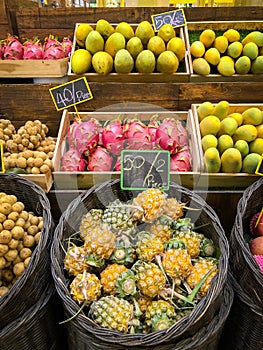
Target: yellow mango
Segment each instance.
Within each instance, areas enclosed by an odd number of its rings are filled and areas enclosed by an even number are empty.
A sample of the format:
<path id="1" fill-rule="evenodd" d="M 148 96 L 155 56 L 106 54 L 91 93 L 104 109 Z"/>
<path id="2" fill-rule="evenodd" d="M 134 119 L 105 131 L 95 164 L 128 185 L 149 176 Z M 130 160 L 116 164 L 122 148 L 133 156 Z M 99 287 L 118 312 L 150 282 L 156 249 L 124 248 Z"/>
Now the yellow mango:
<path id="1" fill-rule="evenodd" d="M 220 128 L 220 119 L 215 116 L 211 115 L 206 117 L 199 123 L 201 135 L 202 137 L 208 134 L 217 135 L 218 132 Z"/>
<path id="2" fill-rule="evenodd" d="M 243 123 L 244 124 L 258 125 L 262 124 L 263 120 L 263 116 L 261 111 L 259 108 L 255 107 L 252 107 L 248 108 L 242 113 Z"/>
<path id="3" fill-rule="evenodd" d="M 199 105 L 201 106 L 198 106 L 197 111 L 199 121 L 200 121 L 205 117 L 213 114 L 214 106 L 211 102 L 207 101 L 204 102 Z"/>
<path id="4" fill-rule="evenodd" d="M 242 168 L 242 172 L 247 173 L 254 174 L 257 168 L 258 164 L 261 159 L 261 155 L 260 155 L 257 153 L 249 153 L 243 160 Z"/>
<path id="5" fill-rule="evenodd" d="M 233 147 L 231 148 L 229 148 L 224 151 L 221 156 L 221 168 L 222 172 L 227 173 L 237 173 L 241 171 L 242 167 L 242 156 L 239 150 Z"/>
<path id="6" fill-rule="evenodd" d="M 203 58 L 195 58 L 193 61 L 193 69 L 194 73 L 202 75 L 206 75 L 210 74 L 211 69 L 209 63 Z"/>
<path id="7" fill-rule="evenodd" d="M 227 117 L 229 109 L 229 102 L 224 100 L 220 101 L 215 105 L 215 106 L 212 113 L 211 114 L 216 116 L 221 120 Z"/>
<path id="8" fill-rule="evenodd" d="M 242 40 L 242 44 L 245 45 L 250 42 L 254 42 L 258 47 L 262 47 L 263 45 L 263 33 L 259 31 L 252 31 Z"/>
<path id="9" fill-rule="evenodd" d="M 233 76 L 231 75 L 235 74 L 234 61 L 231 57 L 227 56 L 223 56 L 223 58 L 222 56 L 218 65 L 217 64 L 217 69 L 220 74 L 224 76 Z"/>
<path id="10" fill-rule="evenodd" d="M 218 149 L 214 147 L 211 147 L 206 150 L 204 154 L 204 162 L 205 170 L 209 173 L 217 173 L 220 171 L 221 165 L 220 155 Z"/>
<path id="11" fill-rule="evenodd" d="M 233 138 L 235 142 L 238 140 L 244 140 L 248 142 L 250 142 L 256 139 L 257 135 L 257 130 L 255 126 L 253 125 L 248 124 L 246 125 L 242 125 L 238 127 L 236 131 L 233 135 Z"/>

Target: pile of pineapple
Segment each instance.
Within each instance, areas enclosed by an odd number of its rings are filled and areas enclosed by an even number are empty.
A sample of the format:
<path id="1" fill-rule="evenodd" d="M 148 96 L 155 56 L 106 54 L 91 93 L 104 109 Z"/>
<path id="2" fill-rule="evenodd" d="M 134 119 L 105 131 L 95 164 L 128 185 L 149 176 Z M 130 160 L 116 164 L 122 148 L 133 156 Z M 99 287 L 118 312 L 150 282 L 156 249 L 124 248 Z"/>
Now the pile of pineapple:
<path id="1" fill-rule="evenodd" d="M 82 217 L 79 230 L 67 240 L 68 247 L 64 260 L 64 266 L 70 279 L 70 293 L 72 297 L 93 321 L 102 327 L 125 333 L 148 333 L 169 328 L 182 317 L 189 314 L 200 300 L 207 294 L 211 281 L 218 271 L 218 261 L 216 257 L 216 248 L 212 240 L 197 232 L 191 219 L 185 217 L 186 204 L 179 201 L 174 197 L 168 198 L 167 194 L 156 188 L 148 188 L 129 201 L 123 203 L 118 199 L 112 202 L 104 209 L 91 209 Z"/>

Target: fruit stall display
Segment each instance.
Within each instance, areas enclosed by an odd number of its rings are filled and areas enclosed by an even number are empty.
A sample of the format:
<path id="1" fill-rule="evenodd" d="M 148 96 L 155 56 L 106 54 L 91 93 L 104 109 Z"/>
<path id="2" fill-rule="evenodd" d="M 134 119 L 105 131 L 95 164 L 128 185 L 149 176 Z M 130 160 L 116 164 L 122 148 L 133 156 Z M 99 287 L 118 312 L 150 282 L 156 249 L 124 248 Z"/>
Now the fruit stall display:
<path id="1" fill-rule="evenodd" d="M 201 148 L 200 152 L 201 162 L 201 171 L 203 176 L 209 178 L 210 186 L 228 186 L 243 187 L 247 186 L 259 178 L 255 173 L 260 162 L 263 151 L 263 136 L 262 132 L 263 124 L 263 106 L 259 104 L 232 104 L 224 100 L 214 104 L 208 101 L 198 105 L 192 105 L 193 113 L 197 127 L 197 134 L 198 144 Z"/>
<path id="2" fill-rule="evenodd" d="M 254 81 L 258 79 L 262 79 L 263 67 L 263 21 L 255 22 L 251 21 L 247 22 L 225 22 L 189 22 L 187 25 L 188 29 L 187 44 L 190 55 L 190 80 L 202 81 L 206 80 L 221 81 L 226 81 L 233 78 L 240 81 Z"/>
<path id="3" fill-rule="evenodd" d="M 49 77 L 64 77 L 67 73 L 69 58 L 72 47 L 72 41 L 68 38 L 64 38 L 60 41 L 51 34 L 42 41 L 36 37 L 31 39 L 22 39 L 12 35 L 8 34 L 6 38 L 0 41 L 0 78 L 26 78 Z"/>
<path id="4" fill-rule="evenodd" d="M 178 81 L 189 81 L 189 61 L 187 55 L 185 40 L 185 27 L 173 28 L 171 24 L 166 24 L 157 32 L 155 32 L 152 24 L 148 21 L 142 21 L 137 24 L 131 24 L 123 21 L 113 25 L 104 19 L 100 19 L 95 24 L 81 23 L 77 23 L 75 28 L 73 44 L 73 48 L 68 75 L 71 78 L 81 74 L 85 74 L 89 81 L 97 81 L 103 79 L 103 81 L 151 82 Z"/>
<path id="5" fill-rule="evenodd" d="M 124 347 L 128 344 L 134 349 L 141 349 L 145 346 L 158 346 L 162 349 L 172 349 L 172 342 L 193 334 L 210 321 L 215 315 L 222 300 L 222 291 L 225 285 L 227 272 L 227 241 L 214 213 L 200 197 L 176 184 L 171 184 L 168 193 L 152 188 L 133 194 L 120 190 L 120 181 L 115 179 L 94 187 L 71 203 L 57 227 L 51 251 L 52 264 L 56 287 L 64 305 L 65 313 L 65 323 L 74 328 L 72 322 L 80 322 L 79 315 L 83 318 L 83 327 L 87 327 L 95 340 L 100 333 L 101 347 L 111 343 Z"/>
<path id="6" fill-rule="evenodd" d="M 191 188 L 200 171 L 199 158 L 195 127 L 191 111 L 187 112 L 158 111 L 152 112 L 107 112 L 96 112 L 90 113 L 80 112 L 79 117 L 74 113 L 65 110 L 62 117 L 54 157 L 54 181 L 59 188 L 67 187 L 71 184 L 80 188 L 91 186 L 98 181 L 104 181 L 112 177 L 116 178 L 120 177 L 120 154 L 123 149 L 147 150 L 166 150 L 170 152 L 170 162 L 171 180 L 179 176 L 182 182 Z"/>

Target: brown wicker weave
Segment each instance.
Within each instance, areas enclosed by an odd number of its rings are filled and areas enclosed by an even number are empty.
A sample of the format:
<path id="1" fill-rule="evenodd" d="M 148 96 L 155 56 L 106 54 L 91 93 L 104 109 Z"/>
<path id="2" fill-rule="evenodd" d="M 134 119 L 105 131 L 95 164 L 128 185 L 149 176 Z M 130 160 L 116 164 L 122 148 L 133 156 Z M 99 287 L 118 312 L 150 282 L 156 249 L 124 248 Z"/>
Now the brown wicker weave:
<path id="1" fill-rule="evenodd" d="M 226 322 L 222 337 L 224 340 L 224 350 L 257 350 L 263 348 L 263 332 L 262 328 L 263 316 L 263 308 L 254 303 L 248 293 L 239 285 L 235 279 L 231 275 L 231 281 L 233 289 L 235 293 L 234 301 L 228 318 Z"/>
<path id="2" fill-rule="evenodd" d="M 14 320 L 0 331 L 0 346 L 1 350 L 31 350 L 35 349 L 40 350 L 48 350 L 52 348 L 59 349 L 57 345 L 58 339 L 56 330 L 57 324 L 56 318 L 54 316 L 54 284 L 49 284 L 45 289 L 42 296 L 37 303 L 30 308 L 22 315 L 18 318 Z"/>
<path id="3" fill-rule="evenodd" d="M 245 292 L 249 294 L 254 302 L 255 303 L 262 307 L 263 305 L 263 274 L 250 251 L 248 243 L 246 241 L 244 235 L 249 235 L 249 225 L 251 218 L 256 212 L 260 212 L 263 206 L 263 179 L 261 178 L 245 190 L 238 203 L 236 216 L 230 238 L 230 252 L 231 250 L 230 259 L 231 269 L 235 277 Z"/>
<path id="4" fill-rule="evenodd" d="M 190 315 L 184 317 L 167 330 L 156 332 L 149 334 L 123 334 L 100 327 L 91 320 L 82 312 L 74 319 L 69 324 L 68 326 L 79 330 L 80 343 L 75 339 L 76 344 L 76 349 L 90 349 L 82 346 L 82 337 L 88 333 L 94 335 L 87 346 L 93 346 L 92 349 L 104 349 L 108 348 L 117 349 L 133 348 L 139 349 L 156 345 L 159 350 L 172 348 L 169 344 L 174 341 L 178 341 L 194 334 L 202 327 L 207 325 L 213 318 L 219 309 L 223 298 L 222 292 L 227 278 L 228 260 L 228 242 L 218 218 L 213 209 L 208 206 L 202 198 L 190 191 L 176 184 L 172 183 L 168 195 L 187 203 L 192 208 L 197 208 L 201 210 L 188 211 L 189 215 L 198 227 L 206 222 L 205 230 L 205 234 L 214 241 L 221 251 L 218 268 L 218 273 L 213 280 L 210 288 L 206 296 L 199 302 Z M 105 182 L 98 186 L 92 188 L 71 202 L 71 203 L 61 217 L 55 231 L 54 238 L 51 249 L 52 273 L 58 293 L 62 300 L 66 318 L 76 314 L 79 308 L 76 302 L 72 300 L 68 288 L 63 266 L 64 252 L 60 245 L 66 247 L 66 239 L 79 229 L 80 220 L 85 213 L 92 208 L 101 208 L 117 198 L 125 202 L 134 195 L 131 191 L 121 191 L 119 180 Z M 108 344 L 106 348 L 100 343 L 105 342 Z"/>
<path id="5" fill-rule="evenodd" d="M 19 200 L 25 204 L 25 210 L 34 212 L 35 214 L 43 216 L 44 225 L 39 243 L 32 255 L 28 266 L 24 272 L 8 292 L 0 298 L 0 330 L 4 327 L 20 316 L 39 300 L 45 288 L 52 280 L 50 268 L 50 253 L 49 249 L 52 235 L 54 230 L 53 223 L 50 211 L 50 205 L 45 193 L 41 188 L 32 182 L 14 174 L 4 174 L 0 176 L 0 191 L 3 192 L 16 195 Z"/>

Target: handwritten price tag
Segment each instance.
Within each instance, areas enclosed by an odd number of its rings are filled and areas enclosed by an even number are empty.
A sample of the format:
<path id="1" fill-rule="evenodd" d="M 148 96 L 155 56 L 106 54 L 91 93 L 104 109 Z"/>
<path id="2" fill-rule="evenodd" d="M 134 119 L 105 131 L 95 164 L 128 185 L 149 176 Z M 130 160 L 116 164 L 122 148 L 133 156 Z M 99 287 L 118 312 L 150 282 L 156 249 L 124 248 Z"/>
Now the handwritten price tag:
<path id="1" fill-rule="evenodd" d="M 93 98 L 90 88 L 87 82 L 86 77 L 81 78 L 77 79 L 50 89 L 49 89 L 52 99 L 55 105 L 57 110 L 61 110 L 80 103 L 84 102 Z"/>
<path id="2" fill-rule="evenodd" d="M 1 141 L 0 144 L 0 174 L 5 172 L 4 166 L 3 151 L 3 145 Z"/>
<path id="3" fill-rule="evenodd" d="M 255 169 L 255 174 L 262 176 L 263 176 L 263 161 L 262 163 L 263 159 L 263 154 L 262 154 L 257 166 L 256 171 Z"/>
<path id="4" fill-rule="evenodd" d="M 133 190 L 142 190 L 146 188 L 161 188 L 165 190 L 169 190 L 170 174 L 170 153 L 166 151 L 132 150 L 123 150 L 121 153 L 121 188 L 124 190 L 130 189 Z"/>
<path id="5" fill-rule="evenodd" d="M 159 14 L 153 15 L 151 16 L 153 24 L 155 31 L 159 31 L 161 27 L 165 24 L 170 24 L 174 27 L 186 26 L 186 20 L 185 15 L 183 9 L 179 9 L 172 11 L 166 12 Z"/>

